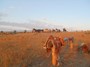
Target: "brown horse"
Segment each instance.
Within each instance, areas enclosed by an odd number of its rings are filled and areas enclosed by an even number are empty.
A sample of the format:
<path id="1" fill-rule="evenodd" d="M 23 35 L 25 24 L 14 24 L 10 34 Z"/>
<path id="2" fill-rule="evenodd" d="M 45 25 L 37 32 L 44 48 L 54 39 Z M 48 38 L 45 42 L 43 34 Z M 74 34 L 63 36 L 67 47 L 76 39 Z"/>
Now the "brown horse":
<path id="1" fill-rule="evenodd" d="M 70 45 L 70 49 L 73 49 L 74 43 L 74 37 L 65 37 L 64 40 L 65 43 Z"/>
<path id="2" fill-rule="evenodd" d="M 47 53 L 53 52 L 52 53 L 52 64 L 57 67 L 59 64 L 58 60 L 59 58 L 59 52 L 61 48 L 64 44 L 64 43 L 63 39 L 58 37 L 53 37 L 52 35 L 50 36 L 49 37 L 46 42 L 44 46 L 45 50 L 46 48 Z"/>
<path id="3" fill-rule="evenodd" d="M 85 53 L 89 53 L 90 52 L 89 45 L 89 44 L 82 43 L 78 46 L 78 50 L 80 50 Z"/>

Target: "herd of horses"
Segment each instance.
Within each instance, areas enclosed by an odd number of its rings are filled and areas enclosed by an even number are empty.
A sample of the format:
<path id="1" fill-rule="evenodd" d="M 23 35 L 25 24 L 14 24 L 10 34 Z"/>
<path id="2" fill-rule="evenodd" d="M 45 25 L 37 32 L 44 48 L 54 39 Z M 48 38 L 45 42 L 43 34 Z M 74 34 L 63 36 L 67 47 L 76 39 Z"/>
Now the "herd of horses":
<path id="1" fill-rule="evenodd" d="M 52 52 L 52 62 L 53 66 L 58 67 L 59 65 L 59 61 L 58 63 L 59 59 L 59 53 L 61 49 L 61 47 L 67 45 L 65 44 L 69 43 L 71 49 L 75 48 L 74 47 L 73 45 L 74 41 L 74 37 L 69 37 L 62 39 L 64 38 L 59 37 L 55 37 L 51 35 L 50 35 L 47 40 L 46 43 L 45 43 L 43 48 L 45 49 L 47 53 L 48 53 Z M 89 48 L 88 47 L 85 43 L 81 43 L 81 46 L 80 44 L 77 50 L 82 50 L 84 52 L 89 52 Z"/>
<path id="2" fill-rule="evenodd" d="M 33 29 L 32 32 L 39 32 L 37 33 L 44 32 L 61 32 L 61 30 L 59 29 Z M 66 30 L 67 29 L 63 30 L 66 31 Z"/>

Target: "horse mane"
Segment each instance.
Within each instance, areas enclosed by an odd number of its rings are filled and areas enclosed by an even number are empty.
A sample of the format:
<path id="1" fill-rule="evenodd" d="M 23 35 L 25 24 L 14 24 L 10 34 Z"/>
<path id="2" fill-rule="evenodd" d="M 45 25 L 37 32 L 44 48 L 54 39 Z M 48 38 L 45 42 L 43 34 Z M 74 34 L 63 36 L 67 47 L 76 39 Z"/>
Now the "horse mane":
<path id="1" fill-rule="evenodd" d="M 61 48 L 62 45 L 63 47 L 63 42 L 64 42 L 62 38 L 50 36 L 46 42 L 46 51 L 49 52 L 50 52 L 53 46 L 57 49 Z"/>

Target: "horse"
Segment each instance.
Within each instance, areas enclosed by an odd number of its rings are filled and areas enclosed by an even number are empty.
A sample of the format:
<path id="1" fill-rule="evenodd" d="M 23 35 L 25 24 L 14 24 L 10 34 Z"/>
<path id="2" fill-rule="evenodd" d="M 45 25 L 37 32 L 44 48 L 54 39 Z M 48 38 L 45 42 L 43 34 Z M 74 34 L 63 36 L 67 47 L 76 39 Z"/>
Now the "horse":
<path id="1" fill-rule="evenodd" d="M 84 53 L 90 53 L 89 44 L 83 43 L 81 43 L 78 47 L 78 51 L 80 51 L 80 50 Z"/>
<path id="2" fill-rule="evenodd" d="M 74 44 L 74 37 L 65 37 L 64 40 L 65 43 L 70 45 L 70 49 L 72 49 L 74 45 L 73 42 Z"/>
<path id="3" fill-rule="evenodd" d="M 51 35 L 50 35 L 46 42 L 44 46 L 44 50 L 45 48 L 47 53 L 53 52 L 52 53 L 52 62 L 53 66 L 58 67 L 59 65 L 59 61 L 58 63 L 59 57 L 59 53 L 62 46 L 64 46 L 64 40 L 60 37 L 54 37 Z"/>

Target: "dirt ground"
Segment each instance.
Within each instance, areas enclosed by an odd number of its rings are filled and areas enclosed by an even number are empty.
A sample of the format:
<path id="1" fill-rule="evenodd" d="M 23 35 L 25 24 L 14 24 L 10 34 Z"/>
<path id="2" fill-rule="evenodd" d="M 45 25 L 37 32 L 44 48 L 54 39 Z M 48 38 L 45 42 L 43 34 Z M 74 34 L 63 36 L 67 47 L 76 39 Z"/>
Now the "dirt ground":
<path id="1" fill-rule="evenodd" d="M 74 48 L 72 49 L 70 49 L 69 44 L 67 44 L 61 48 L 60 55 L 59 54 L 60 60 L 59 58 L 60 66 L 58 67 L 90 67 L 90 54 L 85 53 L 78 51 L 77 50 L 77 46 L 79 42 L 83 42 L 88 44 L 87 45 L 89 48 L 90 50 L 90 33 L 80 32 L 62 32 L 58 33 L 24 33 L 10 34 L 6 35 L 0 34 L 0 67 L 53 67 L 51 63 L 51 54 L 48 58 L 46 55 L 46 51 L 43 48 L 43 46 L 45 43 L 47 39 L 50 35 L 62 37 L 62 38 L 72 36 L 75 38 L 74 44 Z"/>

